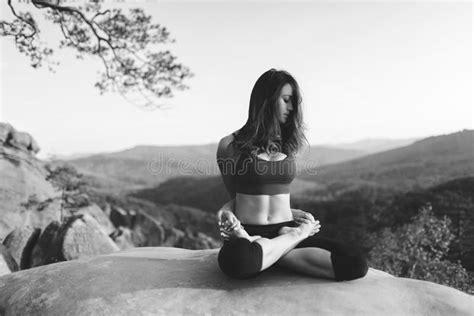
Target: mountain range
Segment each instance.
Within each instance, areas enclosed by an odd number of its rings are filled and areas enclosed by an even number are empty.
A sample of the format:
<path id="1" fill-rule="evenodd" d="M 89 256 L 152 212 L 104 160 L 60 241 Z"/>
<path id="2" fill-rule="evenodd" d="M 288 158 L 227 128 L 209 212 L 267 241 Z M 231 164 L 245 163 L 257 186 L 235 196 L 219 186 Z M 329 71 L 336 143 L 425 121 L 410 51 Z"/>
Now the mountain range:
<path id="1" fill-rule="evenodd" d="M 380 152 L 385 151 L 392 149 L 409 145 L 420 139 L 417 138 L 395 139 L 373 138 L 369 138 L 349 143 L 329 144 L 323 146 L 327 147 L 362 151 L 368 154 Z"/>
<path id="2" fill-rule="evenodd" d="M 89 184 L 105 192 L 118 193 L 152 187 L 172 178 L 185 176 L 201 177 L 218 176 L 220 173 L 216 161 L 217 144 L 209 144 L 205 145 L 181 146 L 138 146 L 118 152 L 99 154 L 65 161 L 61 160 L 54 161 L 55 164 L 61 164 L 65 162 L 72 165 L 85 175 Z M 311 146 L 306 148 L 301 152 L 297 164 L 302 171 L 308 166 L 319 166 L 348 160 L 365 155 L 364 151 L 349 149 L 331 148 L 320 146 Z"/>
<path id="3" fill-rule="evenodd" d="M 350 187 L 364 185 L 406 190 L 430 187 L 456 178 L 474 175 L 474 130 L 464 130 L 459 132 L 450 134 L 430 137 L 417 141 L 410 145 L 378 153 L 368 155 L 340 163 L 323 166 L 319 168 L 308 169 L 300 177 L 305 180 L 317 182 L 321 185 L 328 186 Z"/>

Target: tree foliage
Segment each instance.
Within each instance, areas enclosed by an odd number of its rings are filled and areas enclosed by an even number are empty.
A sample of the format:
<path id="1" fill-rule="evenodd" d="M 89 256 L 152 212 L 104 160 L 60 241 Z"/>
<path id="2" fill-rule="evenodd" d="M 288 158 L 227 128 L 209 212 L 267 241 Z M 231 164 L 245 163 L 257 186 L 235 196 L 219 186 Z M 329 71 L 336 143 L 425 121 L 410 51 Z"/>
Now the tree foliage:
<path id="1" fill-rule="evenodd" d="M 385 271 L 400 277 L 406 277 L 430 281 L 450 286 L 474 294 L 473 281 L 469 274 L 460 263 L 454 263 L 447 260 L 449 246 L 454 237 L 450 230 L 451 221 L 446 216 L 439 218 L 434 216 L 430 205 L 426 205 L 420 209 L 418 214 L 414 217 L 413 221 L 394 230 L 387 228 L 383 229 L 376 238 L 378 242 L 370 254 L 371 266 Z"/>
<path id="2" fill-rule="evenodd" d="M 176 57 L 168 50 L 158 50 L 157 44 L 175 43 L 167 29 L 159 24 L 153 23 L 150 15 L 146 15 L 143 9 L 139 8 L 130 9 L 127 15 L 120 8 L 102 9 L 103 0 L 85 1 L 83 6 L 67 6 L 63 0 L 42 0 L 16 1 L 8 0 L 7 3 L 12 15 L 12 21 L 0 21 L 0 36 L 13 38 L 19 52 L 29 57 L 32 67 L 37 68 L 46 63 L 51 71 L 57 63 L 51 59 L 54 50 L 41 41 L 39 24 L 33 12 L 44 12 L 46 20 L 57 26 L 61 36 L 59 48 L 72 48 L 76 53 L 76 57 L 81 59 L 87 56 L 92 56 L 100 59 L 104 67 L 99 79 L 95 85 L 102 93 L 109 91 L 117 92 L 133 103 L 150 108 L 160 107 L 156 99 L 173 96 L 173 90 L 183 90 L 189 88 L 182 82 L 193 75 L 189 69 L 176 61 Z M 28 11 L 20 12 L 16 7 L 26 7 Z"/>
<path id="3" fill-rule="evenodd" d="M 61 192 L 61 216 L 64 218 L 65 214 L 74 213 L 75 210 L 89 205 L 90 201 L 85 188 L 85 182 L 83 179 L 83 175 L 78 172 L 73 166 L 65 164 L 64 165 L 54 166 L 46 163 L 45 167 L 48 173 L 46 180 L 50 182 L 53 186 Z"/>

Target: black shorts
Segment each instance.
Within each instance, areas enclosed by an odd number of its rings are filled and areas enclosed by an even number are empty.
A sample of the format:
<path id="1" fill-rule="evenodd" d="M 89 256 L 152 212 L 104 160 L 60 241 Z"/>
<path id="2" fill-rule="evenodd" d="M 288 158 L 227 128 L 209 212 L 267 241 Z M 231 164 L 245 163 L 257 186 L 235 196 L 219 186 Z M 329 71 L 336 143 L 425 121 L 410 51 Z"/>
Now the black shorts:
<path id="1" fill-rule="evenodd" d="M 243 279 L 257 276 L 261 271 L 263 255 L 263 250 L 260 244 L 243 238 L 235 238 L 230 240 L 224 241 L 224 246 L 219 250 L 218 261 L 220 269 L 227 275 L 234 278 Z M 337 241 L 319 236 L 320 235 L 316 234 L 301 241 L 295 248 L 307 248 L 312 247 L 324 249 L 331 253 L 331 260 L 336 279 L 337 281 L 357 279 L 366 275 L 368 268 L 366 257 L 362 253 L 357 247 L 341 243 Z M 267 225 L 257 225 L 243 224 L 244 229 L 252 236 L 258 235 L 270 239 L 277 237 L 280 229 L 285 226 L 294 227 L 298 226 L 297 222 L 291 221 Z"/>

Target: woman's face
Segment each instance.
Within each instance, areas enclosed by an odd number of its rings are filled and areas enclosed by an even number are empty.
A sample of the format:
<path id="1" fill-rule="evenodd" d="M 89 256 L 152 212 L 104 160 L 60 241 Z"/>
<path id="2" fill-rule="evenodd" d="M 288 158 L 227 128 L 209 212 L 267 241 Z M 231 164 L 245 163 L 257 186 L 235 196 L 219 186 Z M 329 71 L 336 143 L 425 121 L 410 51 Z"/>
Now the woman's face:
<path id="1" fill-rule="evenodd" d="M 289 84 L 285 84 L 282 88 L 278 99 L 277 104 L 279 119 L 280 123 L 282 124 L 286 122 L 290 113 L 293 109 L 292 101 L 293 99 L 293 90 L 291 85 Z"/>

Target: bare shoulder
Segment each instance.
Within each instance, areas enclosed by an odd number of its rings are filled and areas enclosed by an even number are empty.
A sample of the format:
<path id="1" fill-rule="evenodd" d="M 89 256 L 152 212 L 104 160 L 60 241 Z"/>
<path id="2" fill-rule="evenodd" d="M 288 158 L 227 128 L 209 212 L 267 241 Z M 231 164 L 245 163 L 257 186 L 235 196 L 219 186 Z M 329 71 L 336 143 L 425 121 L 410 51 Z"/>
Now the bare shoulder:
<path id="1" fill-rule="evenodd" d="M 219 142 L 217 150 L 217 157 L 234 157 L 235 153 L 234 149 L 230 145 L 235 138 L 233 134 L 237 134 L 237 130 L 236 132 L 230 134 L 222 138 Z"/>

